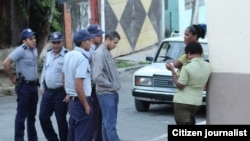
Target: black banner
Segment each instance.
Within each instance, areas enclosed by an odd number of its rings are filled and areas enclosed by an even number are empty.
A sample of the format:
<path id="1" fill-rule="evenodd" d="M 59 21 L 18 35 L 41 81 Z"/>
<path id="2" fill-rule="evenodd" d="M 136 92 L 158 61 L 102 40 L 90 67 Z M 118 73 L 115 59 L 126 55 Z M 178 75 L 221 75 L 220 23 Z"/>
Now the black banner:
<path id="1" fill-rule="evenodd" d="M 192 139 L 192 141 L 196 140 L 198 141 L 203 140 L 207 140 L 207 141 L 215 139 L 236 139 L 239 141 L 250 141 L 250 125 L 168 125 L 168 141 L 175 141 L 179 139 L 185 139 L 183 138 L 187 139 L 185 140 Z"/>

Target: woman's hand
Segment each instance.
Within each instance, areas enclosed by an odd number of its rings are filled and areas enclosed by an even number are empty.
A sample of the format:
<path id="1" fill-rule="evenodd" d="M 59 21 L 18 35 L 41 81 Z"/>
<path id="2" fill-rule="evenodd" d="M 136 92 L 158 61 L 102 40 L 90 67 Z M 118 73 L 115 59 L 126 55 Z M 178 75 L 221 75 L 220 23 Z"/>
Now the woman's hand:
<path id="1" fill-rule="evenodd" d="M 172 64 L 168 62 L 166 62 L 165 65 L 167 69 L 171 71 L 175 71 L 174 68 Z"/>

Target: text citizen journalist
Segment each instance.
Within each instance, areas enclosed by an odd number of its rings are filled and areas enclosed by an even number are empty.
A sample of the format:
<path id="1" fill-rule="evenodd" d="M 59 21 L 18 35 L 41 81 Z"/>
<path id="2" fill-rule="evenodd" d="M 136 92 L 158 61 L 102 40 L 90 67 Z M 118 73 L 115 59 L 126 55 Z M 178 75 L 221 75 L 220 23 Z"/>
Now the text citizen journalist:
<path id="1" fill-rule="evenodd" d="M 247 131 L 246 129 L 244 130 L 235 129 L 226 131 L 210 131 L 207 129 L 206 128 L 203 134 L 203 131 L 192 131 L 185 129 L 173 129 L 172 131 L 172 135 L 175 136 L 204 136 L 204 138 L 206 138 L 210 136 L 238 136 L 247 136 Z"/>

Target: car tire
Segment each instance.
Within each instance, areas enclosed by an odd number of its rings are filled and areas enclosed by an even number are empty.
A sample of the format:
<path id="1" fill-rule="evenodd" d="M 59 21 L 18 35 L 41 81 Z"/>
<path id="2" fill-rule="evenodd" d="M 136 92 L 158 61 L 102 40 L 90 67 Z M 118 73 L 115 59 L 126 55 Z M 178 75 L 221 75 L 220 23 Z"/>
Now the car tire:
<path id="1" fill-rule="evenodd" d="M 150 103 L 146 101 L 136 100 L 135 98 L 135 106 L 137 111 L 140 112 L 147 112 L 149 110 L 150 104 Z"/>

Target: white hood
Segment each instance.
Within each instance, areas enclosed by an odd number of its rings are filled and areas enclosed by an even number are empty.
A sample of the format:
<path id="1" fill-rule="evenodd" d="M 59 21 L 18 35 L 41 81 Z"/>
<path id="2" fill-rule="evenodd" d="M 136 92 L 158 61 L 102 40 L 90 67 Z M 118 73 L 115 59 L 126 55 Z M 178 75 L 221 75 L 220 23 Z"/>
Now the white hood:
<path id="1" fill-rule="evenodd" d="M 147 76 L 153 76 L 154 74 L 161 75 L 172 75 L 171 71 L 167 70 L 165 66 L 165 63 L 152 63 L 152 64 L 145 66 L 141 68 L 134 73 L 134 75 Z"/>

